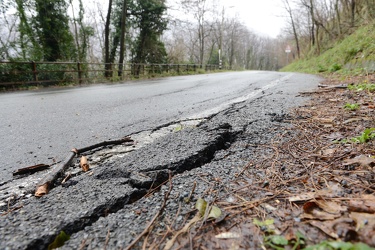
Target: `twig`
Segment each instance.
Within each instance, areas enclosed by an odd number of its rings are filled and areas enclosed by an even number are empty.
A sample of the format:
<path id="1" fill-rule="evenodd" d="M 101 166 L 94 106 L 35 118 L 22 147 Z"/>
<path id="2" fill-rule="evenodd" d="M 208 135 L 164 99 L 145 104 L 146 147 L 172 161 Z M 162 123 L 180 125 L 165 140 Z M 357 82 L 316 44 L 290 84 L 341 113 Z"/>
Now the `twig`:
<path id="1" fill-rule="evenodd" d="M 43 196 L 49 192 L 49 191 L 53 186 L 56 181 L 66 170 L 71 164 L 75 156 L 82 153 L 92 150 L 96 148 L 102 147 L 110 145 L 116 145 L 121 144 L 127 142 L 133 142 L 133 140 L 129 137 L 125 137 L 125 138 L 118 140 L 110 141 L 106 141 L 83 148 L 79 149 L 72 149 L 64 160 L 58 165 L 46 176 L 37 184 L 35 194 L 36 197 L 40 197 Z"/>
<path id="2" fill-rule="evenodd" d="M 169 240 L 164 248 L 164 250 L 168 250 L 172 249 L 173 246 L 179 235 L 183 234 L 184 233 L 188 232 L 188 231 L 190 227 L 201 219 L 201 217 L 199 213 L 197 213 L 194 218 L 187 223 L 182 229 L 175 234 L 171 240 Z"/>
<path id="3" fill-rule="evenodd" d="M 106 236 L 106 238 L 104 248 L 104 250 L 106 250 L 107 247 L 110 239 L 110 231 L 109 228 Z"/>
<path id="4" fill-rule="evenodd" d="M 125 250 L 129 250 L 130 249 L 144 236 L 149 233 L 150 229 L 156 220 L 163 212 L 166 206 L 167 201 L 171 192 L 173 187 L 172 184 L 172 176 L 170 172 L 169 175 L 169 189 L 165 195 L 164 198 L 163 204 L 162 204 L 160 209 L 159 210 L 155 215 L 147 226 L 143 231 L 142 233 L 138 235 L 138 236 L 130 245 L 125 248 Z"/>
<path id="5" fill-rule="evenodd" d="M 19 169 L 14 172 L 13 171 L 13 176 L 25 174 L 31 174 L 35 173 L 39 171 L 42 171 L 50 167 L 50 165 L 42 164 L 38 164 L 38 165 L 22 168 Z"/>
<path id="6" fill-rule="evenodd" d="M 112 140 L 106 141 L 96 144 L 84 148 L 78 149 L 77 150 L 77 154 L 81 154 L 94 149 L 111 145 L 119 145 L 126 142 L 134 142 L 130 137 L 126 137 L 119 140 Z"/>

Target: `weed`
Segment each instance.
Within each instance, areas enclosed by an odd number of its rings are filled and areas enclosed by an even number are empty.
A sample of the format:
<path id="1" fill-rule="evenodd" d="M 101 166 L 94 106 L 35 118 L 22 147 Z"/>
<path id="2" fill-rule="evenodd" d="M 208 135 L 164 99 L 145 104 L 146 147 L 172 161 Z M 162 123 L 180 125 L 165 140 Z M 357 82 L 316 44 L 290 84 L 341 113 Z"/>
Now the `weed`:
<path id="1" fill-rule="evenodd" d="M 342 65 L 340 64 L 335 63 L 329 68 L 329 72 L 332 72 L 330 73 L 338 71 L 342 69 Z"/>
<path id="2" fill-rule="evenodd" d="M 321 73 L 328 71 L 326 70 L 328 69 L 326 69 L 320 64 L 318 64 L 318 72 Z"/>
<path id="3" fill-rule="evenodd" d="M 342 144 L 351 143 L 365 143 L 375 138 L 375 128 L 367 128 L 369 129 L 365 129 L 363 133 L 359 136 L 354 137 L 349 139 L 345 139 L 338 141 L 334 141 L 334 143 L 344 143 Z"/>
<path id="4" fill-rule="evenodd" d="M 360 105 L 355 103 L 355 104 L 346 103 L 344 107 L 346 109 L 351 110 L 349 111 L 354 111 L 359 109 Z"/>
<path id="5" fill-rule="evenodd" d="M 305 240 L 305 236 L 299 232 L 297 232 L 295 236 L 295 239 L 291 240 L 287 240 L 284 236 L 277 235 L 273 235 L 267 236 L 264 238 L 265 246 L 267 246 L 271 248 L 271 249 L 282 250 L 287 248 L 286 246 L 292 246 L 292 248 L 288 247 L 288 249 L 296 250 L 297 249 L 302 249 L 302 247 L 306 244 Z"/>
<path id="6" fill-rule="evenodd" d="M 316 245 L 310 246 L 303 249 L 306 250 L 369 250 L 374 249 L 363 243 L 359 243 L 353 244 L 349 242 L 333 241 L 324 241 Z"/>
<path id="7" fill-rule="evenodd" d="M 354 85 L 349 85 L 348 88 L 350 90 L 360 92 L 360 91 L 364 91 L 375 92 L 375 84 L 370 84 L 365 82 L 365 83 Z"/>
<path id="8" fill-rule="evenodd" d="M 173 132 L 178 132 L 184 129 L 183 128 L 183 127 L 180 123 L 178 126 L 174 128 Z"/>

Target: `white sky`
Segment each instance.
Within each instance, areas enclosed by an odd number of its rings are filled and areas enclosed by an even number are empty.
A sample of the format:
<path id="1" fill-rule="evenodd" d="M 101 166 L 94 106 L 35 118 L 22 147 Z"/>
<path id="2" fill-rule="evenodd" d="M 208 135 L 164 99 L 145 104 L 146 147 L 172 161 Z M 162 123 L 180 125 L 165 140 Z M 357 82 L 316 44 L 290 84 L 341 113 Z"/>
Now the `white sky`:
<path id="1" fill-rule="evenodd" d="M 225 15 L 232 17 L 236 15 L 251 29 L 260 34 L 267 35 L 276 38 L 282 31 L 285 25 L 285 18 L 282 17 L 284 13 L 281 0 L 216 0 L 219 4 L 221 10 L 224 5 L 225 7 Z M 108 0 L 96 0 L 103 4 L 104 9 L 106 9 L 108 4 Z M 168 2 L 173 3 L 173 2 L 177 3 L 179 0 L 168 0 Z M 87 3 L 92 2 L 89 0 L 83 1 Z"/>
<path id="2" fill-rule="evenodd" d="M 221 2 L 226 8 L 225 12 L 229 15 L 238 14 L 239 18 L 250 28 L 254 30 L 255 32 L 273 37 L 275 37 L 282 32 L 282 29 L 285 25 L 285 19 L 282 17 L 284 12 L 281 4 L 281 0 L 221 0 Z"/>

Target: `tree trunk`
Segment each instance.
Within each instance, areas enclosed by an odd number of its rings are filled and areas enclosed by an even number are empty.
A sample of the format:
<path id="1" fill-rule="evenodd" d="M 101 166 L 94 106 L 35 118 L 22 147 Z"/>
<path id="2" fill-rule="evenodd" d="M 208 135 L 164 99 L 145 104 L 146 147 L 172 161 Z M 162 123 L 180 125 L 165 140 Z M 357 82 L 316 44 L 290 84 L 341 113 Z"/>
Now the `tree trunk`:
<path id="1" fill-rule="evenodd" d="M 351 27 L 354 27 L 355 25 L 355 13 L 356 5 L 355 0 L 351 0 Z"/>
<path id="2" fill-rule="evenodd" d="M 343 34 L 342 33 L 341 22 L 341 15 L 339 7 L 339 0 L 336 0 L 335 4 L 335 8 L 336 14 L 338 25 L 339 35 Z"/>
<path id="3" fill-rule="evenodd" d="M 120 47 L 119 63 L 118 74 L 119 77 L 122 77 L 123 73 L 123 66 L 125 54 L 125 40 L 126 26 L 127 4 L 127 0 L 124 0 L 122 8 L 121 27 Z"/>
<path id="4" fill-rule="evenodd" d="M 293 15 L 292 10 L 289 3 L 289 0 L 284 0 L 285 8 L 289 15 L 289 17 L 291 21 L 292 28 L 294 37 L 296 43 L 297 55 L 299 59 L 300 57 L 300 48 L 298 35 L 296 26 Z"/>
<path id="5" fill-rule="evenodd" d="M 112 0 L 109 0 L 109 4 L 108 9 L 105 26 L 105 77 L 108 78 L 112 77 L 111 63 L 110 61 L 109 42 L 110 28 L 110 24 L 112 8 Z"/>
<path id="6" fill-rule="evenodd" d="M 314 14 L 315 16 L 314 9 L 313 0 L 310 0 L 310 12 L 312 25 L 311 30 L 311 43 L 313 47 L 315 44 L 316 37 L 315 36 L 315 29 Z"/>

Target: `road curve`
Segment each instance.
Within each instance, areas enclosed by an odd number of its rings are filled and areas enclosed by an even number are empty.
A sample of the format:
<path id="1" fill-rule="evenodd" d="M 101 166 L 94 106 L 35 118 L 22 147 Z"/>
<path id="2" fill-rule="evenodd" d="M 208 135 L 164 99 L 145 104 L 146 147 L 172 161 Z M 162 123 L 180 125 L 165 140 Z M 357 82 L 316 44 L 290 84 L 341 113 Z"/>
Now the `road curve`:
<path id="1" fill-rule="evenodd" d="M 196 117 L 208 115 L 219 111 L 232 102 L 244 100 L 257 94 L 273 84 L 280 84 L 280 79 L 292 78 L 291 73 L 249 71 L 173 77 L 157 79 L 127 82 L 122 84 L 100 85 L 80 87 L 52 88 L 33 91 L 0 94 L 0 138 L 1 142 L 0 157 L 0 183 L 10 180 L 12 171 L 24 167 L 42 163 L 49 164 L 62 159 L 70 149 L 74 147 L 78 148 L 93 144 L 110 139 L 116 139 L 140 131 L 150 129 L 186 117 Z"/>

